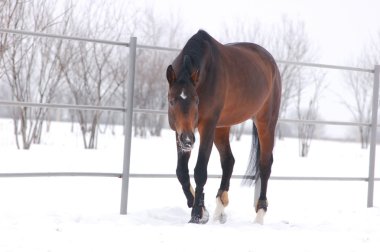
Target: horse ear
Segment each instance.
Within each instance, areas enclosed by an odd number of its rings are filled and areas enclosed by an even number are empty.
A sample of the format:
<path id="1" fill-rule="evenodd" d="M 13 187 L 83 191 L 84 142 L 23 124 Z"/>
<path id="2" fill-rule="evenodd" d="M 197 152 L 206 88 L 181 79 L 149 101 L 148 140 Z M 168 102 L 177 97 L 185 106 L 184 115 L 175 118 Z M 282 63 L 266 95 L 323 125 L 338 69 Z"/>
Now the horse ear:
<path id="1" fill-rule="evenodd" d="M 191 78 L 194 84 L 194 85 L 198 82 L 199 76 L 199 69 L 198 69 L 194 71 L 193 71 L 191 75 Z"/>
<path id="2" fill-rule="evenodd" d="M 191 78 L 194 84 L 198 81 L 199 75 L 199 69 L 194 70 L 194 67 L 191 61 L 191 59 L 189 55 L 185 55 L 184 58 L 184 64 L 187 69 L 188 72 L 191 73 Z"/>
<path id="3" fill-rule="evenodd" d="M 175 73 L 173 68 L 172 65 L 169 65 L 166 72 L 166 76 L 169 83 L 170 86 L 176 79 Z"/>

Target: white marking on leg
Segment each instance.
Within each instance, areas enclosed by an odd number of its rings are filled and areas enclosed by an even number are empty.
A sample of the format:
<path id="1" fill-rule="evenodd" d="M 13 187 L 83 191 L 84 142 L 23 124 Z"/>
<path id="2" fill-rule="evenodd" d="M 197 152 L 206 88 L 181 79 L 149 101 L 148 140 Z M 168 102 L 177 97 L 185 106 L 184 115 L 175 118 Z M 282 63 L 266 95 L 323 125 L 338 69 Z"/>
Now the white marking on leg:
<path id="1" fill-rule="evenodd" d="M 224 207 L 221 200 L 220 201 L 220 197 L 217 197 L 216 200 L 216 207 L 214 213 L 214 221 L 218 221 L 220 216 L 224 211 Z"/>
<path id="2" fill-rule="evenodd" d="M 213 218 L 214 222 L 216 222 L 218 221 L 223 224 L 224 223 L 226 222 L 227 218 L 227 216 L 224 211 L 225 208 L 219 196 L 218 198 L 217 196 L 216 201 L 216 207 Z"/>
<path id="3" fill-rule="evenodd" d="M 180 96 L 183 100 L 186 100 L 187 99 L 187 95 L 185 93 L 185 89 L 183 88 L 181 93 Z"/>
<path id="4" fill-rule="evenodd" d="M 209 218 L 209 212 L 207 211 L 205 207 L 203 207 L 202 217 L 200 221 L 201 224 L 206 224 L 208 222 Z"/>
<path id="5" fill-rule="evenodd" d="M 195 198 L 195 192 L 191 184 L 190 187 L 190 191 L 194 198 Z"/>
<path id="6" fill-rule="evenodd" d="M 267 212 L 263 209 L 259 209 L 256 215 L 256 217 L 254 223 L 256 223 L 262 225 L 264 224 L 264 217 L 266 213 Z"/>

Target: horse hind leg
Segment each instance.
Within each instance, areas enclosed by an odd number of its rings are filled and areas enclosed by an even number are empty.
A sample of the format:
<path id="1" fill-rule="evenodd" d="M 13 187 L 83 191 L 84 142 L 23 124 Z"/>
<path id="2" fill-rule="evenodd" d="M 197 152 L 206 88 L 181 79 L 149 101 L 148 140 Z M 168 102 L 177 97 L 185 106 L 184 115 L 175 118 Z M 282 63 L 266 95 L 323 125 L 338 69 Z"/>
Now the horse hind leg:
<path id="1" fill-rule="evenodd" d="M 260 165 L 259 177 L 256 182 L 255 187 L 255 199 L 254 201 L 256 213 L 256 217 L 254 222 L 263 225 L 264 221 L 264 218 L 267 211 L 268 205 L 268 201 L 266 196 L 268 181 L 270 176 L 271 170 L 272 161 L 269 161 L 270 165 Z"/>
<path id="2" fill-rule="evenodd" d="M 220 159 L 223 173 L 221 182 L 220 187 L 216 196 L 216 208 L 214 214 L 214 221 L 218 221 L 221 223 L 225 223 L 227 220 L 227 216 L 225 213 L 225 207 L 227 207 L 229 203 L 228 192 L 230 184 L 230 180 L 232 175 L 233 168 L 235 161 L 230 147 L 229 138 L 230 128 L 229 127 L 225 128 L 218 128 L 215 133 L 214 143 L 218 150 L 220 155 Z"/>
<path id="3" fill-rule="evenodd" d="M 260 145 L 260 150 L 259 173 L 259 179 L 257 182 L 255 190 L 255 209 L 257 214 L 255 221 L 256 223 L 263 224 L 263 220 L 268 207 L 267 194 L 268 181 L 271 173 L 271 169 L 273 162 L 273 153 L 272 155 L 274 144 L 274 132 L 275 127 L 272 127 L 265 124 L 259 124 L 258 122 L 257 126 Z M 257 192 L 259 188 L 259 193 Z"/>

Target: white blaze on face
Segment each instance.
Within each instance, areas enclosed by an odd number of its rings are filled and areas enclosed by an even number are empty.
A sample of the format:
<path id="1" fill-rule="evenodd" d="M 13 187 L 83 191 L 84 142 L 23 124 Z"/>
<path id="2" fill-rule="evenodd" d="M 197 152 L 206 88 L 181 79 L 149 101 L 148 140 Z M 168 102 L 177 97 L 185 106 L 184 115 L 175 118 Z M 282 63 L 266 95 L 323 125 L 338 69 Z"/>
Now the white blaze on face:
<path id="1" fill-rule="evenodd" d="M 185 91 L 183 88 L 181 93 L 180 96 L 183 100 L 186 100 L 187 98 L 187 94 L 186 96 Z"/>

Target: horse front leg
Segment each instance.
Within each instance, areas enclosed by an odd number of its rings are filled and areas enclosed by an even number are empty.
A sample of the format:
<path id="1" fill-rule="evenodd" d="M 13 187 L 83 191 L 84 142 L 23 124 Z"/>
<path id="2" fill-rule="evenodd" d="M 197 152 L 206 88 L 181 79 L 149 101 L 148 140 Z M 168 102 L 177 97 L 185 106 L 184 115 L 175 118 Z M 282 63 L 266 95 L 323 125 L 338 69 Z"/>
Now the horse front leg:
<path id="1" fill-rule="evenodd" d="M 182 187 L 182 189 L 185 195 L 187 200 L 187 204 L 190 209 L 193 206 L 194 202 L 194 197 L 195 195 L 194 190 L 191 185 L 190 180 L 188 165 L 191 153 L 190 151 L 186 152 L 182 150 L 177 141 L 177 163 L 176 174 L 179 181 Z M 178 139 L 177 133 L 176 135 L 176 139 Z"/>
<path id="2" fill-rule="evenodd" d="M 198 156 L 196 165 L 194 171 L 194 179 L 196 184 L 195 193 L 195 197 L 191 215 L 190 223 L 204 224 L 208 222 L 209 214 L 205 207 L 204 198 L 204 187 L 206 183 L 207 179 L 207 167 L 213 143 L 214 133 L 214 127 L 199 127 L 200 139 L 200 144 Z"/>

